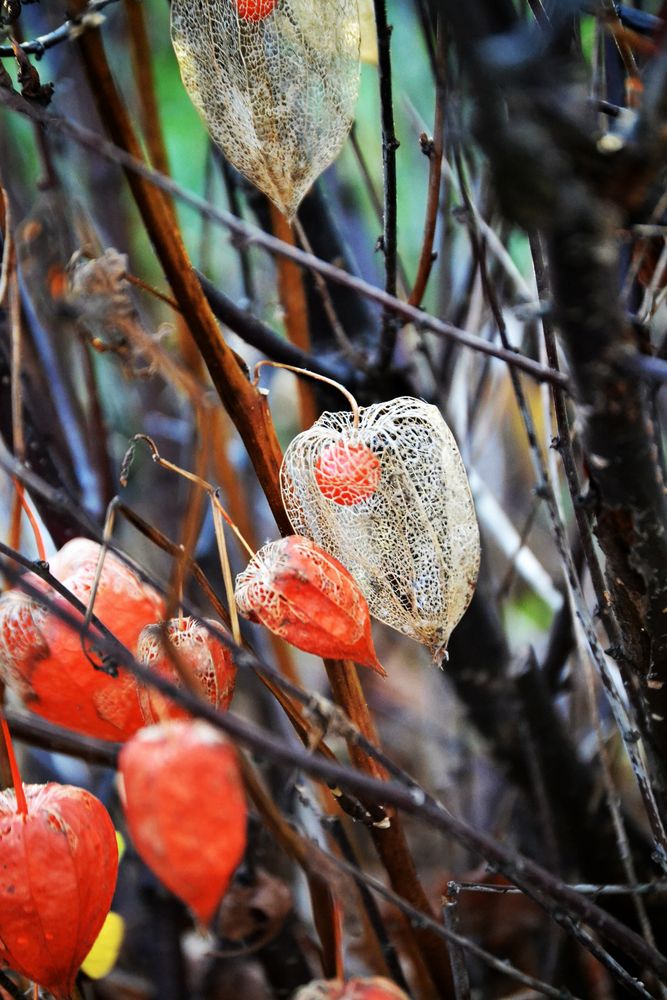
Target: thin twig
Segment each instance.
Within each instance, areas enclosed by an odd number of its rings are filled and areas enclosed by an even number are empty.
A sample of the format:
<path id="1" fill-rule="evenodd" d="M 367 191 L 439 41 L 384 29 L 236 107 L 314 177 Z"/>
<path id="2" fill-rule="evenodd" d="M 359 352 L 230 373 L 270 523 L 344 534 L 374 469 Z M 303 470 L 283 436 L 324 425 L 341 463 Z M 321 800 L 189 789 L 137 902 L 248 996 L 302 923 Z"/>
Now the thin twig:
<path id="1" fill-rule="evenodd" d="M 90 0 L 84 9 L 76 16 L 71 18 L 49 33 L 32 40 L 21 43 L 19 46 L 26 55 L 33 54 L 39 59 L 47 50 L 72 38 L 87 28 L 86 19 L 92 16 L 100 14 L 101 10 L 119 0 Z M 0 58 L 15 58 L 14 48 L 10 45 L 0 46 Z M 98 27 L 97 22 L 93 21 L 90 26 Z"/>
<path id="2" fill-rule="evenodd" d="M 210 204 L 204 199 L 188 191 L 171 179 L 150 168 L 145 162 L 97 133 L 69 120 L 40 111 L 10 92 L 0 88 L 0 101 L 13 110 L 61 130 L 72 136 L 78 143 L 108 161 L 120 164 L 130 173 L 135 174 L 194 208 L 202 215 L 220 224 L 246 243 L 256 245 L 274 255 L 281 255 L 293 260 L 301 266 L 319 273 L 328 280 L 346 287 L 391 311 L 419 329 L 429 330 L 451 342 L 501 360 L 513 367 L 519 368 L 537 380 L 558 384 L 567 390 L 568 378 L 560 372 L 555 372 L 515 350 L 507 350 L 489 343 L 482 338 L 436 318 L 396 298 L 385 291 L 327 262 L 296 248 L 287 245 L 261 230 Z"/>
<path id="3" fill-rule="evenodd" d="M 385 258 L 385 292 L 394 298 L 396 294 L 397 259 L 397 196 L 396 173 L 396 150 L 399 145 L 395 135 L 392 89 L 392 77 L 390 44 L 392 29 L 387 20 L 386 0 L 373 0 L 378 44 L 378 63 L 384 185 L 382 250 Z M 377 362 L 379 369 L 384 370 L 390 366 L 395 348 L 398 329 L 396 318 L 389 309 L 385 309 Z"/>

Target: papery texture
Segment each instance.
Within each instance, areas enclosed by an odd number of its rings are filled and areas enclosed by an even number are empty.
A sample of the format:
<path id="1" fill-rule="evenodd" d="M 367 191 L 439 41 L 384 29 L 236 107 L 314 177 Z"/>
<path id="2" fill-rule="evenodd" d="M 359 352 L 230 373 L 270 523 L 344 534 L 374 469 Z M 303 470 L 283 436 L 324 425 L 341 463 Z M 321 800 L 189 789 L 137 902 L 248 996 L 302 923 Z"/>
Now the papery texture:
<path id="1" fill-rule="evenodd" d="M 176 655 L 182 659 L 184 667 L 190 670 L 203 689 L 203 693 L 211 705 L 217 708 L 227 709 L 233 696 L 236 673 L 230 650 L 206 628 L 206 623 L 222 630 L 222 625 L 214 621 L 204 623 L 193 617 L 175 618 L 165 623 L 148 625 L 142 631 L 137 646 L 137 659 L 161 676 L 181 686 L 182 682 L 175 665 L 171 661 L 165 649 L 165 642 L 171 644 Z M 187 718 L 190 713 L 149 685 L 139 684 L 139 700 L 145 724 L 150 724 L 177 718 Z"/>
<path id="2" fill-rule="evenodd" d="M 129 831 L 139 855 L 164 884 L 190 907 L 204 925 L 210 921 L 244 852 L 246 840 L 246 808 L 244 791 L 235 750 L 216 730 L 202 722 L 172 721 L 141 730 L 123 747 L 119 759 L 123 801 Z"/>
<path id="3" fill-rule="evenodd" d="M 360 26 L 356 0 L 172 0 L 172 39 L 186 90 L 205 122 L 213 139 L 220 145 L 230 162 L 259 188 L 291 219 L 314 180 L 336 157 L 351 127 L 359 84 Z"/>
<path id="4" fill-rule="evenodd" d="M 115 830 L 106 809 L 95 797 L 83 789 L 52 783 L 24 786 L 28 807 L 28 816 L 17 813 L 14 790 L 0 793 L 0 963 L 35 981 L 60 1000 L 70 996 L 79 967 L 95 941 L 110 908 L 117 877 L 118 854 Z"/>
<path id="5" fill-rule="evenodd" d="M 315 540 L 324 549 L 336 557 L 352 574 L 365 596 L 372 616 L 425 644 L 437 659 L 443 655 L 451 632 L 469 604 L 477 578 L 480 554 L 479 531 L 466 473 L 456 442 L 437 408 L 416 398 L 403 397 L 361 409 L 359 427 L 354 429 L 352 412 L 325 413 L 311 428 L 296 437 L 286 451 L 280 477 L 284 503 L 294 530 Z M 356 502 L 343 502 L 322 486 L 322 455 L 331 454 L 331 449 L 367 449 L 379 462 L 379 474 L 373 478 Z"/>

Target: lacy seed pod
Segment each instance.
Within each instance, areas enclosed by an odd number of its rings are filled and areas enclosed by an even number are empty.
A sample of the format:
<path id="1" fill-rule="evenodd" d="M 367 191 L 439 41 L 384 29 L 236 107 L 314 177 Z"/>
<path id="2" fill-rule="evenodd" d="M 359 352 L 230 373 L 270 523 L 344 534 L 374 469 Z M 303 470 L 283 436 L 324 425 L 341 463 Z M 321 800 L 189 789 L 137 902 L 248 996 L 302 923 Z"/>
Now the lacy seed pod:
<path id="1" fill-rule="evenodd" d="M 32 711 L 60 725 L 101 739 L 124 740 L 144 724 L 133 675 L 120 668 L 115 677 L 93 666 L 82 650 L 80 633 L 48 610 L 18 592 L 9 592 L 0 599 L 0 673 L 7 684 L 17 691 Z M 134 649 L 141 630 L 146 624 L 164 616 L 164 607 L 161 597 L 113 553 L 107 552 L 94 605 L 95 615 L 112 630 L 117 639 L 129 648 Z M 95 575 L 100 545 L 87 539 L 74 539 L 66 544 L 51 561 L 51 572 L 84 604 L 88 603 Z M 64 598 L 52 591 L 40 580 L 37 585 L 66 613 L 83 619 Z"/>
<path id="2" fill-rule="evenodd" d="M 403 397 L 361 409 L 358 428 L 351 412 L 324 413 L 312 427 L 296 437 L 286 451 L 281 472 L 283 501 L 294 530 L 313 539 L 340 561 L 358 582 L 373 616 L 426 645 L 438 661 L 446 650 L 448 639 L 471 599 L 477 577 L 480 553 L 478 526 L 464 466 L 454 438 L 437 408 L 416 398 Z M 357 500 L 341 502 L 342 486 L 338 484 L 339 496 L 322 481 L 322 457 L 335 449 L 352 456 L 364 448 L 379 464 Z M 351 481 L 348 497 L 356 493 L 358 472 L 350 462 Z M 372 468 L 367 458 L 363 467 Z"/>
<path id="3" fill-rule="evenodd" d="M 204 4 L 183 0 L 171 0 L 172 39 L 185 88 L 213 138 L 220 145 L 231 163 L 265 193 L 288 218 L 293 217 L 303 197 L 319 174 L 335 159 L 351 127 L 359 83 L 360 32 L 357 0 L 208 0 Z"/>
<path id="4" fill-rule="evenodd" d="M 116 883 L 118 854 L 115 830 L 106 809 L 93 795 L 79 788 L 52 783 L 24 786 L 28 809 L 27 815 L 17 811 L 16 797 L 12 789 L 0 794 L 0 963 L 36 982 L 60 1000 L 71 997 L 78 970 L 96 939 L 110 908 Z"/>
<path id="5" fill-rule="evenodd" d="M 406 994 L 393 982 L 383 977 L 357 978 L 344 982 L 340 980 L 316 980 L 299 989 L 294 995 L 293 1000 L 408 1000 Z"/>
<path id="6" fill-rule="evenodd" d="M 119 757 L 119 771 L 122 779 L 121 792 L 129 832 L 140 856 L 164 884 L 191 908 L 203 924 L 209 923 L 243 855 L 246 841 L 246 807 L 242 781 L 234 748 L 213 728 L 200 721 L 172 721 L 141 730 L 123 748 Z"/>
<path id="7" fill-rule="evenodd" d="M 137 659 L 161 676 L 181 686 L 182 682 L 175 667 L 165 651 L 164 642 L 170 643 L 201 685 L 208 701 L 216 708 L 228 709 L 233 695 L 236 673 L 230 650 L 206 628 L 206 624 L 222 628 L 217 622 L 211 621 L 204 623 L 192 617 L 170 619 L 162 625 L 152 624 L 145 627 L 141 633 L 137 646 Z M 144 720 L 147 725 L 176 718 L 188 718 L 190 713 L 149 685 L 139 684 L 139 699 Z"/>
<path id="8" fill-rule="evenodd" d="M 298 648 L 323 657 L 350 660 L 374 670 L 384 676 L 385 672 L 378 660 L 373 646 L 368 605 L 357 584 L 342 564 L 305 537 L 289 536 L 265 545 L 236 579 L 235 596 L 239 614 L 260 623 Z"/>

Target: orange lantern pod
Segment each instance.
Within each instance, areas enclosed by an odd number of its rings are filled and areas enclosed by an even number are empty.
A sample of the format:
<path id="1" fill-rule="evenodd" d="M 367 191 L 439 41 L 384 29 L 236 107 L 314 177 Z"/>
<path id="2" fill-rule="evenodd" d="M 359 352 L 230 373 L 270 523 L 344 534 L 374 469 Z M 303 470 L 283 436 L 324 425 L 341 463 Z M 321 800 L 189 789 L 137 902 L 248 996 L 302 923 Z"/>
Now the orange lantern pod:
<path id="1" fill-rule="evenodd" d="M 263 20 L 272 13 L 276 6 L 278 0 L 234 0 L 240 19 L 250 22 L 255 23 Z"/>
<path id="2" fill-rule="evenodd" d="M 246 842 L 246 806 L 242 781 L 234 748 L 210 726 L 200 721 L 172 721 L 141 730 L 123 748 L 119 757 L 121 792 L 129 833 L 140 856 L 166 887 L 187 904 L 203 924 L 209 924 L 243 854 Z"/>
<path id="3" fill-rule="evenodd" d="M 26 680 L 31 671 L 31 663 L 48 655 L 48 649 L 41 633 L 41 627 L 46 611 L 44 607 L 20 590 L 11 590 L 0 596 L 0 672 L 5 683 L 24 698 L 28 698 L 30 694 L 30 687 Z M 43 587 L 42 581 L 35 577 L 30 579 L 31 584 L 38 582 Z"/>
<path id="4" fill-rule="evenodd" d="M 36 982 L 59 1000 L 69 1000 L 78 970 L 96 939 L 110 908 L 117 878 L 118 856 L 116 836 L 110 817 L 101 802 L 87 791 L 69 785 L 51 784 L 23 786 L 27 802 L 28 813 L 17 811 L 16 795 L 12 789 L 0 793 L 0 964 Z"/>
<path id="5" fill-rule="evenodd" d="M 142 631 L 137 646 L 137 659 L 159 675 L 182 687 L 182 682 L 165 649 L 165 643 L 171 644 L 176 654 L 181 657 L 203 689 L 207 700 L 216 708 L 228 709 L 233 696 L 236 674 L 236 669 L 229 648 L 206 628 L 206 624 L 222 628 L 216 621 L 203 623 L 194 617 L 174 618 L 162 625 L 156 624 L 147 625 Z M 139 684 L 139 700 L 144 721 L 148 725 L 171 719 L 190 717 L 188 711 L 149 685 Z"/>
<path id="6" fill-rule="evenodd" d="M 0 671 L 5 681 L 19 693 L 32 711 L 58 724 L 102 739 L 125 740 L 144 724 L 133 676 L 121 668 L 115 677 L 93 666 L 82 649 L 80 633 L 51 612 L 17 592 L 11 592 L 0 598 Z M 126 647 L 134 649 L 141 630 L 146 624 L 164 616 L 164 605 L 159 593 L 140 580 L 136 573 L 112 553 L 106 553 L 93 612 Z M 51 561 L 51 572 L 86 606 L 92 590 L 100 548 L 96 542 L 81 538 L 68 542 Z M 52 593 L 53 603 L 67 613 L 84 620 L 62 596 Z M 49 594 L 49 588 L 40 581 L 39 586 Z"/>
<path id="7" fill-rule="evenodd" d="M 324 447 L 315 461 L 314 470 L 315 480 L 323 496 L 342 506 L 353 506 L 372 496 L 378 488 L 381 477 L 381 461 L 370 448 L 360 442 L 352 442 L 341 439 Z"/>
<path id="8" fill-rule="evenodd" d="M 262 624 L 300 649 L 326 658 L 350 659 L 385 676 L 385 672 L 378 660 L 373 645 L 368 605 L 357 584 L 342 564 L 307 538 L 294 535 L 271 542 L 259 550 L 242 573 L 237 576 L 235 591 L 236 603 L 240 614 Z"/>
<path id="9" fill-rule="evenodd" d="M 351 979 L 346 983 L 340 980 L 316 980 L 298 990 L 295 994 L 293 1000 L 409 1000 L 406 994 L 391 981 L 383 977 L 362 978 Z"/>

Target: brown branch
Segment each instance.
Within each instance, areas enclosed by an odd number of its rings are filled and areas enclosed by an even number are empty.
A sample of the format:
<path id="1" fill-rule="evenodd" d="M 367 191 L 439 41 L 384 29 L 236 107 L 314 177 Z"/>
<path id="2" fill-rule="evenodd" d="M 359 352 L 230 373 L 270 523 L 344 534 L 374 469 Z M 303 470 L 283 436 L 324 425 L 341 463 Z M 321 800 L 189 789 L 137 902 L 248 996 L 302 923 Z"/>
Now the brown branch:
<path id="1" fill-rule="evenodd" d="M 423 298 L 435 258 L 433 248 L 440 198 L 443 150 L 444 111 L 445 97 L 445 82 L 444 78 L 446 49 L 444 27 L 440 15 L 438 27 L 437 56 L 437 71 L 435 91 L 435 111 L 432 141 L 425 136 L 421 137 L 423 151 L 429 160 L 429 172 L 424 233 L 416 277 L 408 301 L 410 305 L 419 306 Z"/>
<path id="2" fill-rule="evenodd" d="M 310 353 L 310 339 L 308 311 L 302 271 L 292 262 L 282 257 L 276 261 L 279 294 L 284 314 L 285 329 L 290 343 L 306 354 Z M 297 387 L 299 399 L 300 421 L 302 429 L 310 427 L 319 415 L 312 386 L 305 384 L 303 380 L 298 380 Z M 275 236 L 287 244 L 296 245 L 291 225 L 277 208 L 270 204 L 272 230 Z"/>
<path id="3" fill-rule="evenodd" d="M 253 388 L 221 335 L 193 269 L 164 195 L 138 173 L 128 170 L 127 178 L 145 226 L 170 285 L 221 399 L 237 427 L 246 447 L 277 523 L 282 531 L 290 530 L 281 500 L 278 479 L 281 455 L 265 397 Z M 142 161 L 141 149 L 111 74 L 99 32 L 96 28 L 85 33 L 78 41 L 86 72 L 102 119 L 115 143 L 138 161 Z M 78 0 L 74 10 L 79 11 L 85 6 Z"/>

